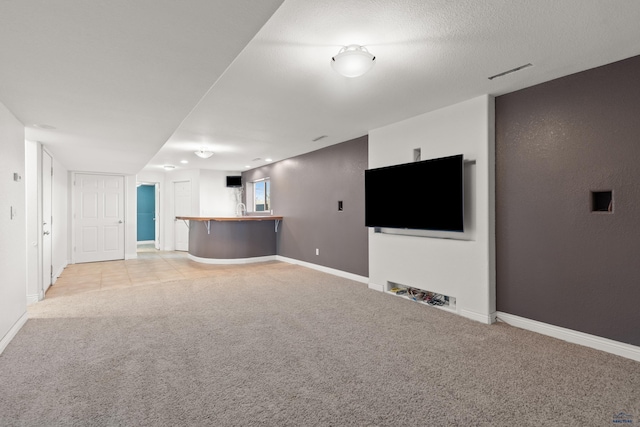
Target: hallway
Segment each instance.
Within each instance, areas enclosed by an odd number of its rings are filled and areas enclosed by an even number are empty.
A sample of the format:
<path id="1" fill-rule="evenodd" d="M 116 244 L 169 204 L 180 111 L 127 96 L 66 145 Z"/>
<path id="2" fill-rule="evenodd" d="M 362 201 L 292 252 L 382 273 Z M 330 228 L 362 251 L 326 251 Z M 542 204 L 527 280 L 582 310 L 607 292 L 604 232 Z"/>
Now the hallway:
<path id="1" fill-rule="evenodd" d="M 138 251 L 138 259 L 76 264 L 68 265 L 54 285 L 50 287 L 46 294 L 46 299 L 72 295 L 81 293 L 130 287 L 186 279 L 200 278 L 210 276 L 222 268 L 229 268 L 227 266 L 200 264 L 189 259 L 187 252 L 171 252 L 157 251 L 152 248 L 146 248 L 141 246 Z"/>

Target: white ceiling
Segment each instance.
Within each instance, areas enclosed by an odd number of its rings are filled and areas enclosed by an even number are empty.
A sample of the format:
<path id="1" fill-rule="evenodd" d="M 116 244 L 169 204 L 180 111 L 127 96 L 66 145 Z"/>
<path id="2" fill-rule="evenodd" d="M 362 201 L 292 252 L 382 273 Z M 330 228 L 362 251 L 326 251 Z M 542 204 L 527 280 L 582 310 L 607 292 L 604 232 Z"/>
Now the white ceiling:
<path id="1" fill-rule="evenodd" d="M 276 10 L 280 1 L 177 1 L 167 0 L 88 2 L 81 0 L 0 0 L 0 99 L 27 127 L 27 137 L 42 141 L 69 170 L 137 173 L 146 163 L 150 171 L 169 163 L 179 168 L 202 168 L 236 171 L 265 164 L 265 157 L 276 161 L 363 135 L 369 130 L 484 94 L 500 95 L 572 73 L 640 54 L 640 0 L 549 0 L 523 1 L 503 0 L 287 0 Z M 347 44 L 363 44 L 377 57 L 375 67 L 361 78 L 350 79 L 337 75 L 330 66 L 330 58 Z M 527 63 L 535 66 L 492 81 L 488 77 Z M 206 160 L 198 159 L 192 152 L 204 146 L 217 154 Z M 33 123 L 53 125 L 56 130 L 34 129 Z M 310 141 L 323 134 L 329 136 L 317 142 Z"/>
<path id="2" fill-rule="evenodd" d="M 168 139 L 205 93 L 281 4 L 283 0 L 191 0 L 187 1 L 165 0 L 0 0 L 0 99 L 26 127 L 26 138 L 41 141 L 67 169 L 135 174 L 146 164 Z M 37 129 L 34 124 L 52 126 L 57 129 Z"/>

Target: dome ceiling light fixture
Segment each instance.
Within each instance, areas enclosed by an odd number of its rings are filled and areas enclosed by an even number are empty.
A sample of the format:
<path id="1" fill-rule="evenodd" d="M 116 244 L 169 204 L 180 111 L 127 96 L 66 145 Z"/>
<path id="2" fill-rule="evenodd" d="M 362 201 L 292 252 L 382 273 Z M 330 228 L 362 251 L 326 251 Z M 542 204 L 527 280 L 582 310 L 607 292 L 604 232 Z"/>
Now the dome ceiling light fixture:
<path id="1" fill-rule="evenodd" d="M 194 154 L 203 159 L 207 159 L 211 157 L 214 153 L 211 151 L 205 150 L 205 148 L 204 147 L 199 150 L 194 152 Z"/>
<path id="2" fill-rule="evenodd" d="M 343 76 L 351 78 L 361 76 L 371 69 L 375 63 L 376 57 L 370 53 L 368 51 L 364 46 L 355 45 L 343 46 L 338 53 L 331 60 L 331 65 L 334 70 Z"/>

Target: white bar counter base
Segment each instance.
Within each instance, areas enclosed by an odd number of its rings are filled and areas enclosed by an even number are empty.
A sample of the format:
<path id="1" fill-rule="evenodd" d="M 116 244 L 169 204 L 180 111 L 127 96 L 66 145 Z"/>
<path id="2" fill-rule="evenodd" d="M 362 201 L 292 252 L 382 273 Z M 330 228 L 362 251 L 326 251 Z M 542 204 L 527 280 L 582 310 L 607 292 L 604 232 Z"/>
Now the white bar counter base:
<path id="1" fill-rule="evenodd" d="M 177 216 L 177 220 L 189 221 L 189 258 L 197 262 L 212 264 L 241 264 L 253 262 L 263 262 L 275 258 L 277 251 L 277 232 L 283 216 L 264 216 L 248 215 L 233 217 L 199 217 Z"/>

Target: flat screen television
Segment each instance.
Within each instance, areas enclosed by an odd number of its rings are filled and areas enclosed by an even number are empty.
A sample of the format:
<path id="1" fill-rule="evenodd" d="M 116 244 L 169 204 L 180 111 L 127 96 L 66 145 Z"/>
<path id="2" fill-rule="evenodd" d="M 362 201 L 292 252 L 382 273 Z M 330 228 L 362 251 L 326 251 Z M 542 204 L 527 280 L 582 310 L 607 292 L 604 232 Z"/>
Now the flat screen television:
<path id="1" fill-rule="evenodd" d="M 453 231 L 464 232 L 464 196 L 463 155 L 453 156 L 366 170 L 365 175 L 365 223 L 368 227 Z"/>
<path id="2" fill-rule="evenodd" d="M 227 176 L 226 179 L 226 186 L 229 187 L 242 187 L 242 177 L 240 176 Z"/>

